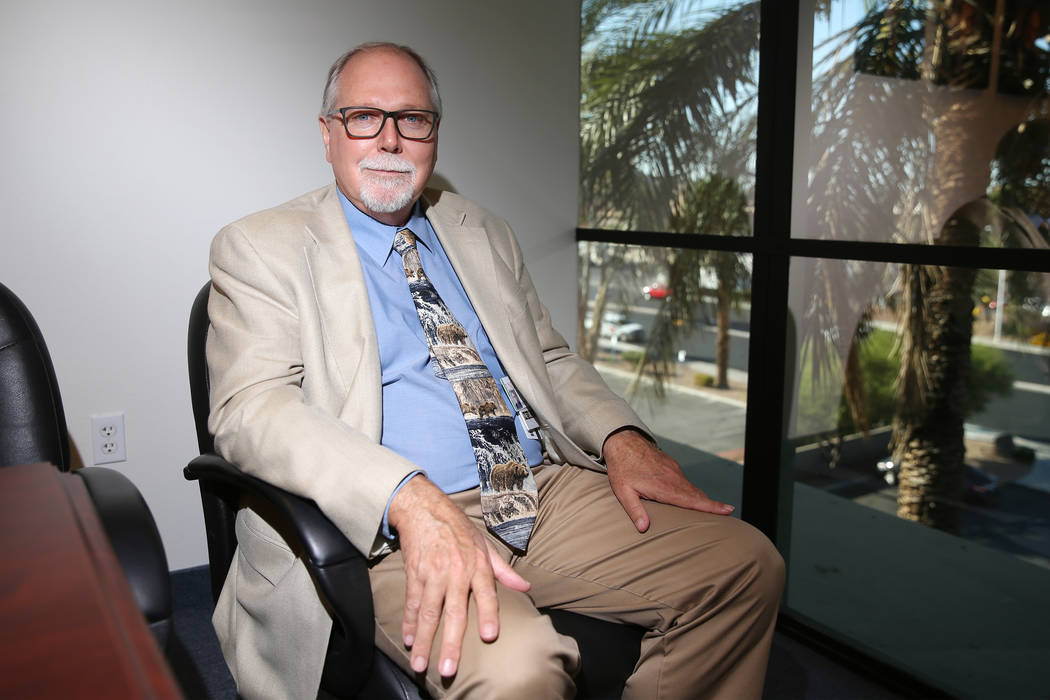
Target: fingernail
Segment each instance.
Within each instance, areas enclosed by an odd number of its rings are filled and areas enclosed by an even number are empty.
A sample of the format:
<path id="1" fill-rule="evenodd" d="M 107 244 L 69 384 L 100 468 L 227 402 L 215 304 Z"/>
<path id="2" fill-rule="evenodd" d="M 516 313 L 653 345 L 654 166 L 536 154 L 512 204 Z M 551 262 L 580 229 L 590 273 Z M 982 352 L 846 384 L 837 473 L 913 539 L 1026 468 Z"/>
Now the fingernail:
<path id="1" fill-rule="evenodd" d="M 497 635 L 497 627 L 492 624 L 487 624 L 483 626 L 482 632 L 482 636 L 487 640 L 493 640 Z"/>
<path id="2" fill-rule="evenodd" d="M 414 635 L 404 635 L 403 639 L 405 647 L 411 647 L 414 642 Z"/>
<path id="3" fill-rule="evenodd" d="M 452 659 L 445 659 L 441 665 L 441 675 L 445 677 L 449 677 L 453 675 L 455 671 L 455 665 Z"/>
<path id="4" fill-rule="evenodd" d="M 421 673 L 426 670 L 426 660 L 421 656 L 416 656 L 412 657 L 411 666 L 414 672 Z"/>
<path id="5" fill-rule="evenodd" d="M 646 526 L 646 521 L 642 518 L 640 518 L 635 521 L 636 528 L 640 531 L 644 530 Z"/>

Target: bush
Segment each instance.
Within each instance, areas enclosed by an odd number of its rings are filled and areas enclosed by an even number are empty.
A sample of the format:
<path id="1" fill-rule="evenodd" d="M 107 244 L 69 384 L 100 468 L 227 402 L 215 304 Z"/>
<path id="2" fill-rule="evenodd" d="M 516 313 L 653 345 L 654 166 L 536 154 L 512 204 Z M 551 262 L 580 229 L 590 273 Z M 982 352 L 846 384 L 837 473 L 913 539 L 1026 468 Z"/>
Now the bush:
<path id="1" fill-rule="evenodd" d="M 693 382 L 694 386 L 703 388 L 704 387 L 712 387 L 715 383 L 715 378 L 712 376 L 705 373 L 698 372 L 693 374 Z"/>
<path id="2" fill-rule="evenodd" d="M 642 359 L 644 355 L 643 351 L 639 350 L 627 350 L 620 353 L 620 358 L 624 361 L 632 365 L 637 366 Z"/>
<path id="3" fill-rule="evenodd" d="M 859 348 L 859 356 L 863 381 L 867 415 L 870 428 L 891 424 L 896 411 L 896 380 L 899 369 L 899 356 L 895 348 L 896 334 L 875 328 Z M 835 367 L 826 370 L 828 375 L 815 379 L 808 366 L 804 364 L 799 383 L 797 433 L 803 435 L 836 430 L 841 434 L 858 432 L 841 389 L 842 368 L 836 357 Z M 1006 396 L 1011 392 L 1014 379 L 1013 373 L 1003 353 L 996 348 L 982 345 L 971 345 L 971 380 L 966 409 L 969 416 L 983 409 L 994 394 Z M 833 381 L 837 390 L 834 394 L 820 390 Z"/>

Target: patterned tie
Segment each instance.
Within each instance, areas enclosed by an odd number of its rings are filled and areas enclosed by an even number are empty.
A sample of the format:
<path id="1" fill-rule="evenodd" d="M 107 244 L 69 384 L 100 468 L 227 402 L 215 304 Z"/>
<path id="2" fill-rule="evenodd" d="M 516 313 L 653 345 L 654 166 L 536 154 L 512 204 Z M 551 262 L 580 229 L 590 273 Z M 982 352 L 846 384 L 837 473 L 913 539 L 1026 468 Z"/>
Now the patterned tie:
<path id="1" fill-rule="evenodd" d="M 477 463 L 481 488 L 481 505 L 486 524 L 503 542 L 524 553 L 536 517 L 538 501 L 536 484 L 516 434 L 514 414 L 509 410 L 496 383 L 464 328 L 453 316 L 422 269 L 414 234 L 408 229 L 402 229 L 395 236 L 394 249 L 401 257 L 415 307 L 427 341 L 435 374 L 449 381 L 459 402 Z"/>

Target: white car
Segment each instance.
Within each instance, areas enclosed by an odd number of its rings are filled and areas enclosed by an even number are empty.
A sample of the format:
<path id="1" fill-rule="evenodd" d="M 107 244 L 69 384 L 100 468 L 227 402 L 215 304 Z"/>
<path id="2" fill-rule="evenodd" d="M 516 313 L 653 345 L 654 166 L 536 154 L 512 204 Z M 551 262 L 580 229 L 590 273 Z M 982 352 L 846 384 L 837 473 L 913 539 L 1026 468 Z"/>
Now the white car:
<path id="1" fill-rule="evenodd" d="M 628 322 L 626 315 L 620 312 L 612 311 L 607 311 L 602 315 L 602 319 L 599 332 L 601 337 L 611 337 L 617 330 L 621 326 Z M 587 322 L 587 327 L 591 327 L 591 323 Z"/>
<path id="2" fill-rule="evenodd" d="M 617 327 L 608 337 L 614 342 L 640 343 L 644 341 L 644 327 L 640 324 L 632 322 L 625 323 Z"/>

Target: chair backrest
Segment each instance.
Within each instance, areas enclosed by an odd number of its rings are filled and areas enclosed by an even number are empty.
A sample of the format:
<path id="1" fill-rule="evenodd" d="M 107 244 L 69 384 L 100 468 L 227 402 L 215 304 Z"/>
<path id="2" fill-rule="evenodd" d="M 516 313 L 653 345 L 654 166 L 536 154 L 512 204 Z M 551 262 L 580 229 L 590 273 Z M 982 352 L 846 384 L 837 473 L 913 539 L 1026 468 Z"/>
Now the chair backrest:
<path id="1" fill-rule="evenodd" d="M 210 576 L 213 599 L 217 601 L 236 550 L 235 519 L 240 496 L 235 489 L 215 482 L 199 481 L 209 557 Z M 187 355 L 192 407 L 200 454 L 214 453 L 214 443 L 207 424 L 210 411 L 209 382 L 205 351 L 208 331 L 210 326 L 207 305 L 212 283 L 206 282 L 198 292 L 192 304 L 188 326 Z"/>
<path id="2" fill-rule="evenodd" d="M 207 423 L 210 409 L 209 398 L 209 383 L 205 351 L 208 331 L 210 326 L 207 307 L 211 286 L 211 282 L 206 282 L 197 294 L 192 304 L 189 321 L 187 344 L 187 354 L 192 406 L 200 455 L 214 452 L 213 438 L 208 429 Z"/>
<path id="3" fill-rule="evenodd" d="M 28 309 L 10 289 L 0 283 L 0 466 L 37 462 L 50 462 L 64 472 L 70 469 L 70 443 L 55 371 L 40 329 Z"/>

